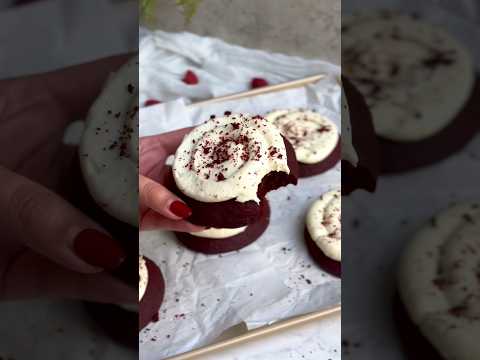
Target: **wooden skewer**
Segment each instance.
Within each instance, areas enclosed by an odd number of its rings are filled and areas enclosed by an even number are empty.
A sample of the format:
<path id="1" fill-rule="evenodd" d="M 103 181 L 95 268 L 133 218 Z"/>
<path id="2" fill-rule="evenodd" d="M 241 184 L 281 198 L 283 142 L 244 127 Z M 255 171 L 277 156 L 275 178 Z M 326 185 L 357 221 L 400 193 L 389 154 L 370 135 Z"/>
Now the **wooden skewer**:
<path id="1" fill-rule="evenodd" d="M 222 96 L 189 104 L 188 106 L 193 106 L 204 105 L 212 103 L 234 100 L 275 92 L 304 86 L 306 85 L 315 83 L 324 78 L 327 75 L 321 74 L 305 78 L 288 82 L 263 87 L 239 93 Z"/>
<path id="2" fill-rule="evenodd" d="M 198 356 L 210 354 L 218 350 L 222 350 L 231 346 L 236 345 L 260 338 L 260 337 L 267 336 L 282 330 L 286 330 L 293 327 L 305 324 L 312 321 L 319 320 L 331 315 L 336 314 L 341 312 L 341 305 L 337 305 L 330 308 L 292 318 L 292 319 L 285 320 L 274 324 L 265 326 L 249 331 L 242 335 L 214 344 L 166 359 L 169 360 L 191 360 Z"/>

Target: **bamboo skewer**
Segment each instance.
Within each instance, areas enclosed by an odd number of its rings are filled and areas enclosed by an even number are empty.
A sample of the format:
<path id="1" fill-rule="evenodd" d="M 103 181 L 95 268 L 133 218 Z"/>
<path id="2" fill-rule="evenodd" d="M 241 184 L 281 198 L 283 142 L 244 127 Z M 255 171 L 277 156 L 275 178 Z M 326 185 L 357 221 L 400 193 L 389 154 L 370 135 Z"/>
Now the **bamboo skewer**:
<path id="1" fill-rule="evenodd" d="M 331 315 L 338 314 L 341 312 L 341 305 L 338 305 L 322 310 L 279 322 L 272 325 L 265 326 L 249 331 L 242 335 L 214 344 L 166 359 L 169 360 L 188 360 L 193 359 L 198 356 L 210 354 L 218 350 L 222 350 L 233 345 L 237 345 L 282 331 L 290 328 L 308 323 L 317 320 L 319 320 Z"/>
<path id="2" fill-rule="evenodd" d="M 301 79 L 273 85 L 263 87 L 239 93 L 227 95 L 222 96 L 189 104 L 188 106 L 196 106 L 232 100 L 236 100 L 248 97 L 251 97 L 265 94 L 275 92 L 301 87 L 306 85 L 316 83 L 322 79 L 327 75 L 321 74 L 316 75 Z"/>

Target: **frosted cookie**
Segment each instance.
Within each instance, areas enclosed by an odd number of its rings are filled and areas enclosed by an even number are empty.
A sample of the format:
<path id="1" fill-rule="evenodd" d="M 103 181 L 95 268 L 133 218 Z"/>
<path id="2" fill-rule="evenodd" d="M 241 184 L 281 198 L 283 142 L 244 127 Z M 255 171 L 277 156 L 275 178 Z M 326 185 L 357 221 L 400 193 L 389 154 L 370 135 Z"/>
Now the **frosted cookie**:
<path id="1" fill-rule="evenodd" d="M 102 92 L 89 111 L 79 151 L 80 162 L 84 179 L 93 198 L 102 209 L 114 217 L 133 226 L 138 226 L 138 129 L 139 125 L 138 110 L 138 57 L 135 57 L 125 65 L 116 73 L 111 75 Z"/>
<path id="2" fill-rule="evenodd" d="M 292 109 L 288 110 L 277 110 L 266 115 L 266 119 L 274 124 L 289 141 L 294 147 L 297 160 L 299 164 L 300 177 L 306 177 L 320 174 L 332 168 L 340 160 L 341 154 L 341 145 L 340 138 L 337 127 L 333 121 L 322 115 L 313 111 L 299 110 Z"/>
<path id="3" fill-rule="evenodd" d="M 346 143 L 345 153 L 342 157 L 342 195 L 347 195 L 358 189 L 363 189 L 371 192 L 375 192 L 380 163 L 379 156 L 378 141 L 374 131 L 371 114 L 365 102 L 364 98 L 347 78 L 342 78 L 342 127 L 342 146 Z"/>
<path id="4" fill-rule="evenodd" d="M 311 255 L 321 268 L 333 275 L 339 277 L 341 276 L 341 194 L 340 190 L 332 190 L 325 193 L 311 205 L 306 217 L 305 239 L 307 244 L 308 249 Z"/>
<path id="5" fill-rule="evenodd" d="M 404 171 L 441 160 L 463 147 L 480 127 L 477 120 L 480 110 L 476 100 L 480 93 L 480 87 L 476 79 L 472 57 L 468 50 L 456 39 L 440 27 L 432 25 L 414 16 L 385 11 L 381 12 L 361 13 L 346 17 L 342 27 L 342 71 L 358 88 L 364 97 L 372 113 L 375 131 L 380 139 L 383 172 L 393 172 Z"/>
<path id="6" fill-rule="evenodd" d="M 404 251 L 400 261 L 398 283 L 401 302 L 414 326 L 425 340 L 422 349 L 427 355 L 434 354 L 429 359 L 446 359 L 467 360 L 480 358 L 480 344 L 477 337 L 480 332 L 480 285 L 478 279 L 478 272 L 480 261 L 480 204 L 461 204 L 452 207 L 436 216 L 415 235 Z M 415 343 L 416 352 L 418 348 L 418 338 L 412 338 Z M 409 333 L 408 340 L 414 333 Z M 412 344 L 406 341 L 407 347 Z"/>
<path id="7" fill-rule="evenodd" d="M 243 227 L 237 228 L 222 228 L 224 229 L 209 228 L 203 231 L 195 233 L 184 233 L 176 232 L 175 234 L 178 240 L 182 242 L 185 246 L 191 250 L 207 254 L 215 254 L 235 251 L 247 246 L 259 238 L 264 232 L 269 225 L 270 215 L 270 209 L 268 201 L 265 197 L 260 204 L 260 211 L 258 219 L 253 223 Z"/>
<path id="8" fill-rule="evenodd" d="M 270 122 L 259 116 L 254 117 L 244 114 L 232 114 L 228 112 L 223 117 L 213 117 L 187 134 L 176 152 L 173 165 L 173 180 L 168 186 L 189 205 L 193 212 L 189 221 L 195 224 L 215 228 L 238 228 L 257 222 L 261 211 L 261 201 L 269 191 L 291 184 L 296 184 L 298 176 L 298 165 L 293 147 Z"/>
<path id="9" fill-rule="evenodd" d="M 144 256 L 139 256 L 139 301 L 138 324 L 139 330 L 141 330 L 151 322 L 158 319 L 158 313 L 164 298 L 165 288 L 165 282 L 159 267 L 151 260 Z"/>
<path id="10" fill-rule="evenodd" d="M 111 274 L 137 289 L 138 283 L 138 229 L 137 225 L 138 209 L 138 57 L 135 57 L 125 65 L 110 75 L 101 93 L 88 113 L 77 160 L 73 165 L 74 181 L 72 188 L 66 191 L 69 197 L 78 208 L 106 230 L 120 243 L 127 253 L 127 259 Z M 136 307 L 123 307 L 113 304 L 86 303 L 87 308 L 98 324 L 103 327 L 112 338 L 135 349 L 138 345 L 138 312 Z"/>

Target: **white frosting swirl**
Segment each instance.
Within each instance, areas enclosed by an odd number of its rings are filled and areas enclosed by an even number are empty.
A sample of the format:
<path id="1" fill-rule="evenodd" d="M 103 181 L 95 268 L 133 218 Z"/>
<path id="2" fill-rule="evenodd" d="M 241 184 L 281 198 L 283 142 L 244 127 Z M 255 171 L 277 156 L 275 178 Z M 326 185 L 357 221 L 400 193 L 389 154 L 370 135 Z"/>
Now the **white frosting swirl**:
<path id="1" fill-rule="evenodd" d="M 110 77 L 103 91 L 90 110 L 79 150 L 80 161 L 82 170 L 86 183 L 93 198 L 106 212 L 122 221 L 138 227 L 138 72 L 138 57 L 136 57 Z"/>
<path id="2" fill-rule="evenodd" d="M 260 202 L 257 193 L 258 187 L 264 176 L 273 171 L 290 173 L 284 141 L 279 131 L 269 122 L 259 116 L 253 117 L 246 114 L 231 114 L 224 117 L 214 118 L 199 126 L 186 136 L 176 152 L 173 167 L 173 173 L 176 184 L 181 191 L 188 196 L 202 202 L 219 202 L 234 199 L 239 202 L 255 201 Z"/>
<path id="3" fill-rule="evenodd" d="M 332 121 L 321 115 L 312 111 L 296 110 L 291 109 L 289 110 L 279 110 L 267 114 L 266 119 L 272 122 L 292 144 L 295 150 L 297 160 L 302 163 L 309 164 L 315 164 L 321 162 L 330 155 L 335 148 L 339 140 L 339 136 L 337 127 Z"/>
<path id="4" fill-rule="evenodd" d="M 467 48 L 441 28 L 429 24 L 416 17 L 383 11 L 382 12 L 361 13 L 342 18 L 342 71 L 358 88 L 365 98 L 372 113 L 376 133 L 382 137 L 400 142 L 417 141 L 430 137 L 446 127 L 462 108 L 470 96 L 475 78 L 473 62 Z"/>
<path id="5" fill-rule="evenodd" d="M 312 239 L 326 256 L 336 261 L 341 261 L 341 190 L 331 190 L 324 194 L 312 204 L 307 214 L 306 221 L 307 229 Z"/>
<path id="6" fill-rule="evenodd" d="M 145 294 L 148 283 L 149 276 L 148 275 L 148 269 L 146 265 L 146 262 L 143 256 L 139 256 L 139 300 L 140 302 Z"/>
<path id="7" fill-rule="evenodd" d="M 356 151 L 353 145 L 352 136 L 352 131 L 350 117 L 350 113 L 347 100 L 346 99 L 345 94 L 342 87 L 341 100 L 341 110 L 342 132 L 341 138 L 342 154 L 342 159 L 347 161 L 353 165 L 353 166 L 357 166 L 359 159 Z"/>
<path id="8" fill-rule="evenodd" d="M 222 239 L 238 235 L 246 230 L 247 226 L 243 226 L 245 227 L 235 228 L 213 228 L 213 227 L 197 232 L 191 232 L 190 234 L 194 236 L 215 239 Z"/>
<path id="9" fill-rule="evenodd" d="M 402 300 L 412 320 L 429 340 L 446 359 L 466 360 L 480 359 L 480 344 L 478 335 L 480 331 L 480 203 L 455 205 L 432 219 L 429 224 L 417 233 L 406 248 L 401 258 L 399 276 L 399 289 Z"/>

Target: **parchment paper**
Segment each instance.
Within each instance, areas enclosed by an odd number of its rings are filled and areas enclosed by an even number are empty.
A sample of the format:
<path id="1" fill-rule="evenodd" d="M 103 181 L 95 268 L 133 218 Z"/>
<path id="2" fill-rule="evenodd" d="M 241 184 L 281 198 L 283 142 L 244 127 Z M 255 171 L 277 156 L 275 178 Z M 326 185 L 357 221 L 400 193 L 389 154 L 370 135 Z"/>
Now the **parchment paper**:
<path id="1" fill-rule="evenodd" d="M 289 186 L 276 191 L 268 195 L 272 212 L 269 229 L 254 243 L 238 252 L 208 256 L 192 252 L 179 244 L 171 233 L 159 231 L 140 233 L 140 252 L 155 261 L 165 275 L 167 287 L 165 300 L 160 313 L 160 321 L 152 324 L 140 334 L 140 355 L 143 360 L 156 359 L 187 351 L 210 342 L 226 329 L 243 321 L 251 328 L 263 325 L 291 316 L 311 311 L 340 302 L 340 281 L 328 275 L 318 268 L 308 255 L 303 237 L 304 217 L 310 203 L 328 189 L 340 187 L 340 163 L 335 168 L 322 175 L 300 180 L 297 187 Z M 141 135 L 149 135 L 204 122 L 212 114 L 220 115 L 227 111 L 261 114 L 274 109 L 294 107 L 313 108 L 331 118 L 340 130 L 340 89 L 333 75 L 313 86 L 229 102 L 188 109 L 182 100 L 147 108 L 140 110 Z M 340 358 L 340 336 L 335 336 L 337 340 L 318 348 L 315 357 L 320 355 L 334 359 Z"/>

